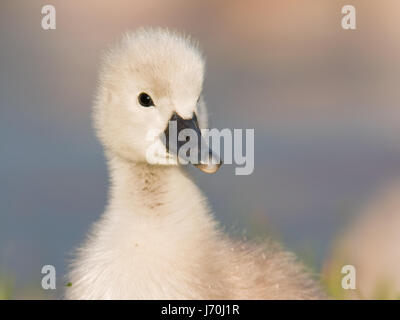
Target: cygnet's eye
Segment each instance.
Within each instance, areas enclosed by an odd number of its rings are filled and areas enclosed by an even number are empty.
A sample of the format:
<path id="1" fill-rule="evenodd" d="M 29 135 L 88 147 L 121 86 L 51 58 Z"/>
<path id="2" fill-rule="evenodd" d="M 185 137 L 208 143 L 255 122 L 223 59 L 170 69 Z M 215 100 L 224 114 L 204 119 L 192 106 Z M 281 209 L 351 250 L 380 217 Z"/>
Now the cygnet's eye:
<path id="1" fill-rule="evenodd" d="M 143 92 L 139 94 L 138 99 L 139 102 L 142 106 L 147 107 L 154 106 L 154 103 L 150 96 L 146 93 Z"/>

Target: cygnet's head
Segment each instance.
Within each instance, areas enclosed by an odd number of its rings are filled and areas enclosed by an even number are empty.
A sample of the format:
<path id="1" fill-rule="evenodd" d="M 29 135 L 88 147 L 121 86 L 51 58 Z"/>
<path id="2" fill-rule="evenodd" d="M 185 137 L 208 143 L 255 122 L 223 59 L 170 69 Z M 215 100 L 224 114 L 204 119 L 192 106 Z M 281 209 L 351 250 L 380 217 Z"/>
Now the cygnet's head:
<path id="1" fill-rule="evenodd" d="M 133 162 L 149 162 L 149 151 L 162 148 L 165 154 L 159 157 L 175 158 L 172 151 L 177 152 L 183 143 L 176 140 L 174 146 L 169 143 L 168 134 L 170 125 L 172 120 L 176 121 L 178 133 L 183 129 L 189 128 L 195 131 L 200 142 L 202 138 L 200 130 L 207 127 L 207 118 L 206 107 L 202 97 L 202 90 L 204 75 L 204 60 L 196 46 L 189 38 L 161 29 L 142 29 L 135 32 L 126 34 L 120 41 L 105 54 L 102 65 L 94 110 L 95 125 L 99 137 L 108 153 Z M 213 153 L 207 149 L 208 163 L 196 164 L 201 170 L 210 173 L 217 171 L 219 164 L 211 164 Z M 198 153 L 204 155 L 204 142 L 202 148 L 198 148 Z M 167 140 L 161 138 L 166 132 Z"/>

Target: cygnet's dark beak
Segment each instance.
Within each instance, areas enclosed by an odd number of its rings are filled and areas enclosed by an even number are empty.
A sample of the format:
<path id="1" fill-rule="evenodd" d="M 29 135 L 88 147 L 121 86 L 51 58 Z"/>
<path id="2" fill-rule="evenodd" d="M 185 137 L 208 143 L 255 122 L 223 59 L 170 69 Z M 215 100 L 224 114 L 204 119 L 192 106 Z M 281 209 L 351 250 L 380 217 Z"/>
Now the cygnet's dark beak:
<path id="1" fill-rule="evenodd" d="M 165 141 L 163 141 L 169 153 L 177 156 L 178 160 L 184 156 L 191 163 L 202 171 L 208 173 L 214 173 L 218 170 L 222 163 L 221 159 L 217 155 L 213 153 L 209 146 L 203 137 L 200 130 L 197 119 L 196 114 L 193 114 L 193 117 L 189 119 L 184 119 L 175 112 L 168 121 L 168 125 L 164 132 L 165 137 Z M 189 129 L 182 133 L 181 138 L 179 135 L 184 129 Z M 179 151 L 184 147 L 183 154 Z"/>

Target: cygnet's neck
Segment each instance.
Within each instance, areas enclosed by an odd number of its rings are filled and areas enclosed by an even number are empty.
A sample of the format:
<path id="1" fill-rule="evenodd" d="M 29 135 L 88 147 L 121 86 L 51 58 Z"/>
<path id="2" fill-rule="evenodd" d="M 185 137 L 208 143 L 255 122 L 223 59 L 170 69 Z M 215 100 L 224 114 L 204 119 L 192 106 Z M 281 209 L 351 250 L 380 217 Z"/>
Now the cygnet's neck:
<path id="1" fill-rule="evenodd" d="M 185 220 L 192 215 L 198 215 L 209 216 L 207 206 L 200 191 L 194 183 L 190 180 L 182 169 L 178 166 L 153 165 L 145 163 L 135 163 L 117 156 L 109 158 L 111 185 L 109 203 L 109 211 L 121 211 L 126 212 L 130 215 L 150 217 L 165 217 L 169 215 L 185 217 Z"/>

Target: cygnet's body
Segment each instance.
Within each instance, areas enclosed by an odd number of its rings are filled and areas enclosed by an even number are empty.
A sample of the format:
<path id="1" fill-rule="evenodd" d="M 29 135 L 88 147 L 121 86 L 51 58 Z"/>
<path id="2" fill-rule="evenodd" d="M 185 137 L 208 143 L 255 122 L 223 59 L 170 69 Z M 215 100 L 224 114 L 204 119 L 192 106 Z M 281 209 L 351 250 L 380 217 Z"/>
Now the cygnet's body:
<path id="1" fill-rule="evenodd" d="M 160 29 L 156 30 L 142 30 L 127 35 L 105 57 L 94 111 L 97 133 L 105 148 L 110 170 L 111 184 L 107 209 L 98 222 L 94 224 L 86 241 L 77 251 L 69 276 L 72 285 L 66 289 L 66 297 L 70 299 L 314 299 L 324 297 L 317 286 L 301 265 L 296 262 L 292 254 L 283 251 L 275 244 L 258 245 L 233 241 L 221 233 L 208 207 L 206 200 L 198 188 L 178 165 L 149 164 L 146 160 L 146 153 L 150 144 L 147 137 L 149 130 L 164 131 L 172 114 L 176 113 L 183 119 L 193 119 L 196 114 L 200 128 L 206 127 L 205 103 L 201 97 L 204 67 L 203 58 L 190 40 Z M 152 99 L 145 101 L 140 93 L 145 93 Z"/>

